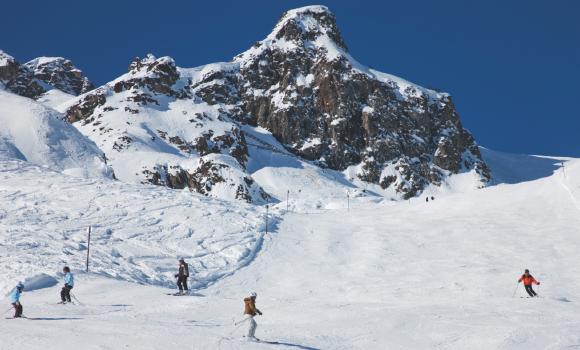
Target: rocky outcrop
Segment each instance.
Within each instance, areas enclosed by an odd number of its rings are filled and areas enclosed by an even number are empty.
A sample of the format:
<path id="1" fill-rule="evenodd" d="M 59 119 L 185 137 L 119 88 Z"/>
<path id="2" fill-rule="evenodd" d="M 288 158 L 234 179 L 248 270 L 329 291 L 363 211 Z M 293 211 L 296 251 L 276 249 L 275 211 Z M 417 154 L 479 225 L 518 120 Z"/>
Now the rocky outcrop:
<path id="1" fill-rule="evenodd" d="M 52 89 L 57 89 L 71 95 L 78 95 L 94 89 L 93 85 L 71 61 L 61 57 L 40 57 L 32 60 L 22 65 L 11 56 L 0 50 L 0 81 L 7 90 L 22 96 L 37 99 L 43 94 Z"/>
<path id="2" fill-rule="evenodd" d="M 210 107 L 200 98 L 196 102 L 191 91 L 194 77 L 178 68 L 172 58 L 149 55 L 143 59 L 137 58 L 132 61 L 126 74 L 111 82 L 79 97 L 65 112 L 66 118 L 100 146 L 106 153 L 119 179 L 126 181 L 135 181 L 180 189 L 186 188 L 204 195 L 256 203 L 264 202 L 270 197 L 252 178 L 246 171 L 249 153 L 244 133 L 229 117 L 221 106 Z"/>
<path id="3" fill-rule="evenodd" d="M 362 180 L 379 184 L 386 189 L 391 188 L 406 198 L 417 195 L 428 184 L 440 185 L 446 176 L 472 170 L 479 174 L 483 185 L 490 179 L 490 173 L 471 134 L 463 127 L 449 94 L 423 88 L 399 78 L 373 70 L 360 64 L 350 56 L 336 24 L 334 15 L 324 6 L 310 6 L 286 12 L 268 37 L 234 59 L 240 69 L 234 72 L 217 72 L 204 79 L 204 91 L 192 90 L 208 104 L 235 104 L 227 110 L 237 120 L 266 128 L 292 152 L 321 166 L 339 170 L 357 166 L 357 174 Z M 224 97 L 224 91 L 236 92 Z"/>
<path id="4" fill-rule="evenodd" d="M 32 73 L 33 77 L 57 89 L 69 94 L 77 96 L 93 89 L 94 87 L 87 77 L 84 76 L 81 70 L 74 66 L 70 60 L 60 57 L 41 57 L 32 60 L 23 65 Z"/>
<path id="5" fill-rule="evenodd" d="M 490 178 L 490 173 L 471 134 L 464 128 L 449 94 L 424 88 L 394 76 L 368 68 L 352 58 L 338 28 L 334 15 L 325 6 L 309 6 L 285 12 L 270 35 L 227 63 L 217 63 L 191 69 L 178 68 L 170 57 L 136 59 L 130 64 L 128 73 L 77 100 L 66 112 L 68 120 L 79 125 L 104 148 L 121 152 L 146 146 L 148 150 L 198 159 L 195 168 L 174 161 L 149 163 L 145 168 L 147 182 L 178 188 L 185 186 L 204 194 L 215 192 L 215 183 L 228 183 L 226 175 L 223 181 L 216 175 L 234 167 L 243 172 L 249 155 L 241 125 L 259 126 L 269 131 L 293 154 L 321 166 L 356 174 L 361 180 L 377 184 L 403 198 L 415 197 L 428 185 L 441 185 L 449 175 L 467 172 L 477 173 L 483 186 Z M 251 176 L 235 171 L 236 184 L 244 186 L 240 193 L 249 193 Z M 221 155 L 209 164 L 198 160 L 209 155 Z M 152 121 L 152 116 L 166 119 Z"/>

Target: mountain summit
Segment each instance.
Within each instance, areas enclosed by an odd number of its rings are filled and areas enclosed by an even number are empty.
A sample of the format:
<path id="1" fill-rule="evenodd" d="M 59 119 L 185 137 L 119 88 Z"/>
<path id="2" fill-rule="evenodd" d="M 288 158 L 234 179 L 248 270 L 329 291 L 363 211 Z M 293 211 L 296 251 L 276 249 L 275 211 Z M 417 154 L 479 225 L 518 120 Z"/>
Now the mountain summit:
<path id="1" fill-rule="evenodd" d="M 396 198 L 409 198 L 417 195 L 429 185 L 442 186 L 451 175 L 462 173 L 470 174 L 473 187 L 484 186 L 492 176 L 473 137 L 463 126 L 449 94 L 424 88 L 400 78 L 374 70 L 358 62 L 349 54 L 333 14 L 325 6 L 307 6 L 285 12 L 269 35 L 229 62 L 210 64 L 195 68 L 179 68 L 172 58 L 149 56 L 132 60 L 126 74 L 94 90 L 85 93 L 59 106 L 66 118 L 105 152 L 120 180 L 151 183 L 176 188 L 189 188 L 202 194 L 257 202 L 269 197 L 251 176 L 257 155 L 252 149 L 261 148 L 291 156 L 318 166 L 343 172 L 351 180 L 360 180 L 380 186 L 385 195 Z M 40 80 L 68 93 L 83 93 L 90 85 L 67 60 L 42 58 L 29 62 L 24 67 L 6 63 L 0 70 L 0 78 L 15 74 L 15 70 L 24 69 Z M 53 79 L 53 72 L 60 72 L 59 66 L 80 80 Z"/>
<path id="2" fill-rule="evenodd" d="M 24 64 L 20 64 L 15 58 L 0 50 L 0 83 L 8 90 L 19 95 L 35 99 L 39 99 L 42 95 L 52 90 L 57 90 L 73 96 L 90 91 L 94 88 L 93 84 L 83 74 L 81 70 L 74 66 L 70 60 L 60 57 L 42 57 L 36 58 Z"/>

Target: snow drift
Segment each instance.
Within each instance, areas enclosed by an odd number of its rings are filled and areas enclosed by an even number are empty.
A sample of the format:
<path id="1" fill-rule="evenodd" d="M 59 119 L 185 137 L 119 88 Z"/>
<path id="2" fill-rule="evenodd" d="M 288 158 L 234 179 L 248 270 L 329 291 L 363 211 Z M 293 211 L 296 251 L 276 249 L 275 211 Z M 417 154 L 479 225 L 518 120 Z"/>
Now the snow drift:
<path id="1" fill-rule="evenodd" d="M 65 122 L 61 114 L 33 100 L 0 90 L 0 158 L 14 158 L 27 161 L 77 176 L 104 177 L 112 177 L 112 172 L 105 162 L 103 154 L 96 145 L 85 137 L 71 125 Z"/>

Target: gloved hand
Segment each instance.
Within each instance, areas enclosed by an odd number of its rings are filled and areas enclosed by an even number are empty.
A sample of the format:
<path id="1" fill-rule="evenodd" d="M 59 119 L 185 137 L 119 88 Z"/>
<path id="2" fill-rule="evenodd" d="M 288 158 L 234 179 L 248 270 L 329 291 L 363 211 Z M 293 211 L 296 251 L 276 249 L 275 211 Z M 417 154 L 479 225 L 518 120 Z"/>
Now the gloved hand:
<path id="1" fill-rule="evenodd" d="M 540 282 L 538 282 L 538 285 L 540 285 Z"/>
<path id="2" fill-rule="evenodd" d="M 179 275 L 180 274 L 176 274 L 173 276 L 177 278 Z"/>
<path id="3" fill-rule="evenodd" d="M 261 316 L 264 314 L 260 311 L 258 311 L 258 314 Z"/>

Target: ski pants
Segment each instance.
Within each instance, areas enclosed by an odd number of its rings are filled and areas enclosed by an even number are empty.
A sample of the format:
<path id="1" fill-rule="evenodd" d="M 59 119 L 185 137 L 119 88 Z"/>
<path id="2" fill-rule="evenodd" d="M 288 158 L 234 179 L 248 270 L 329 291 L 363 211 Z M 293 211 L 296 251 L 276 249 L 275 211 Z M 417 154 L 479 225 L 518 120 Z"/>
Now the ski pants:
<path id="1" fill-rule="evenodd" d="M 23 306 L 19 303 L 21 302 L 17 302 L 12 304 L 15 310 L 15 314 L 14 315 L 15 318 L 21 317 L 23 313 Z"/>
<path id="2" fill-rule="evenodd" d="M 535 291 L 532 289 L 532 285 L 524 285 L 526 291 L 530 296 L 531 297 L 535 297 L 537 295 Z"/>
<path id="3" fill-rule="evenodd" d="M 183 290 L 187 291 L 188 290 L 187 281 L 187 277 L 185 276 L 181 276 L 183 277 L 179 277 L 178 276 L 177 285 L 180 291 L 184 291 Z"/>
<path id="4" fill-rule="evenodd" d="M 72 287 L 67 284 L 65 284 L 61 291 L 61 300 L 63 303 L 66 302 L 71 302 L 70 290 L 71 292 Z"/>
<path id="5" fill-rule="evenodd" d="M 253 316 L 249 316 L 249 324 L 248 335 L 246 335 L 250 338 L 254 338 L 255 337 L 255 333 L 257 326 L 257 324 Z"/>

